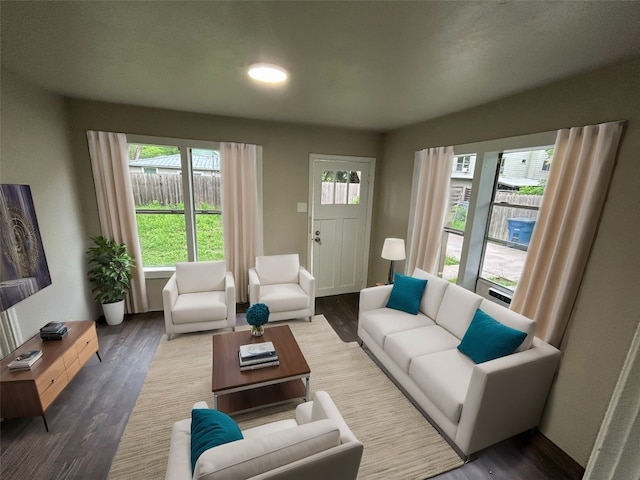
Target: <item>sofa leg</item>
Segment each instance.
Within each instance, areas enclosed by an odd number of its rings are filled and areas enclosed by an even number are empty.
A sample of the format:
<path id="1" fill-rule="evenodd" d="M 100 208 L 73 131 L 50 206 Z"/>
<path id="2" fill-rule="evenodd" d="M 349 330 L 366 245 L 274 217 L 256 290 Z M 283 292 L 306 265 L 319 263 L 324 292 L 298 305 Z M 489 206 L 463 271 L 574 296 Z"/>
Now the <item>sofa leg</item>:
<path id="1" fill-rule="evenodd" d="M 312 322 L 313 317 L 311 316 L 309 316 L 309 322 Z"/>
<path id="2" fill-rule="evenodd" d="M 167 340 L 170 341 L 172 340 L 172 334 L 167 333 Z"/>

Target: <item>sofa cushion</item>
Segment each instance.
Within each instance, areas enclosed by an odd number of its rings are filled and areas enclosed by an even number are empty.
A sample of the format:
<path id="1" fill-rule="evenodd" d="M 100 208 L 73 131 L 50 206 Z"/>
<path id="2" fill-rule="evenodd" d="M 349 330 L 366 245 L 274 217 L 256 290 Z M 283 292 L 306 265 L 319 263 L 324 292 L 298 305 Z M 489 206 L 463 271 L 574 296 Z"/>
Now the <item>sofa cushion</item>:
<path id="1" fill-rule="evenodd" d="M 394 279 L 394 284 L 388 301 L 386 307 L 406 312 L 415 315 L 418 313 L 421 300 L 428 280 L 410 277 L 396 273 Z"/>
<path id="2" fill-rule="evenodd" d="M 414 316 L 397 310 L 386 308 L 382 308 L 359 313 L 359 324 L 363 330 L 367 332 L 380 347 L 384 347 L 384 344 L 386 336 L 393 333 L 435 324 L 421 312 Z"/>
<path id="3" fill-rule="evenodd" d="M 339 430 L 337 426 L 329 420 L 320 420 L 288 429 L 270 433 L 259 437 L 246 438 L 239 441 L 218 446 L 205 452 L 197 462 L 194 474 L 194 480 L 233 480 L 251 478 L 260 474 L 308 457 L 340 445 Z"/>
<path id="4" fill-rule="evenodd" d="M 203 262 L 182 262 L 176 263 L 176 283 L 180 294 L 200 292 L 205 292 L 225 289 L 225 285 L 226 265 L 224 261 L 205 261 Z"/>
<path id="5" fill-rule="evenodd" d="M 205 451 L 220 445 L 239 440 L 243 438 L 241 430 L 233 419 L 220 411 L 208 409 L 192 409 L 191 432 L 191 460 L 192 472 L 194 471 L 196 463 L 201 454 Z"/>
<path id="6" fill-rule="evenodd" d="M 502 324 L 478 308 L 473 319 L 458 348 L 458 350 L 468 356 L 476 363 L 481 363 L 505 356 L 514 352 L 522 343 L 527 335 L 526 332 L 522 332 Z"/>
<path id="7" fill-rule="evenodd" d="M 424 312 L 430 319 L 436 319 L 446 289 L 452 284 L 448 281 L 438 277 L 416 267 L 413 274 L 414 277 L 428 280 L 426 288 L 420 304 L 420 311 Z"/>
<path id="8" fill-rule="evenodd" d="M 482 300 L 482 297 L 459 286 L 451 285 L 444 293 L 440 308 L 435 319 L 437 324 L 442 326 L 450 332 L 460 339 L 463 337 L 474 315 Z"/>
<path id="9" fill-rule="evenodd" d="M 269 308 L 270 312 L 282 312 L 305 309 L 309 307 L 310 297 L 298 284 L 279 284 L 275 285 L 261 285 L 259 297 L 260 302 L 266 304 Z"/>
<path id="10" fill-rule="evenodd" d="M 226 319 L 227 315 L 226 297 L 224 291 L 214 291 L 210 292 L 203 292 L 184 294 L 178 296 L 176 303 L 173 308 L 172 317 L 174 324 L 181 324 L 220 320 Z"/>
<path id="11" fill-rule="evenodd" d="M 445 329 L 437 325 L 432 325 L 387 335 L 384 345 L 384 350 L 394 361 L 394 362 L 408 374 L 411 360 L 416 357 L 454 348 L 460 343 L 460 340 Z"/>
<path id="12" fill-rule="evenodd" d="M 299 275 L 300 267 L 298 254 L 287 254 L 281 255 L 260 256 L 256 257 L 256 264 L 255 268 L 261 285 L 283 284 L 292 283 L 299 283 Z"/>
<path id="13" fill-rule="evenodd" d="M 454 348 L 453 349 L 414 358 L 410 364 L 409 375 L 424 393 L 449 420 L 455 424 L 459 423 L 463 405 L 465 401 L 471 378 L 473 369 L 475 365 L 473 361 Z"/>
<path id="14" fill-rule="evenodd" d="M 504 325 L 505 325 L 520 331 L 526 332 L 527 336 L 520 346 L 516 350 L 517 352 L 526 350 L 531 347 L 536 330 L 536 322 L 520 314 L 486 299 L 482 301 L 479 308 L 486 313 Z"/>

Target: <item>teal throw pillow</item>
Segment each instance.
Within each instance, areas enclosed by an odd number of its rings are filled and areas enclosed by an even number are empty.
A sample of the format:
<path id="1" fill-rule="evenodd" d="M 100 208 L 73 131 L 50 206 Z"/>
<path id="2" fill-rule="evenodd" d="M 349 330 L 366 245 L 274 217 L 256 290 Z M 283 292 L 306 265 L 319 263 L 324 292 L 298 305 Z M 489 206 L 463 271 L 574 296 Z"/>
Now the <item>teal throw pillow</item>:
<path id="1" fill-rule="evenodd" d="M 241 430 L 233 419 L 220 411 L 207 409 L 192 409 L 191 436 L 191 457 L 192 475 L 194 471 L 196 463 L 202 453 L 211 448 L 227 443 L 243 439 Z"/>
<path id="2" fill-rule="evenodd" d="M 427 283 L 427 279 L 420 279 L 396 273 L 394 277 L 394 282 L 391 294 L 386 307 L 406 312 L 415 315 L 417 315 L 422 297 Z"/>
<path id="3" fill-rule="evenodd" d="M 528 334 L 502 324 L 481 310 L 477 309 L 473 319 L 461 342 L 457 348 L 459 351 L 468 356 L 476 363 L 481 363 L 505 356 L 514 352 L 522 343 Z"/>

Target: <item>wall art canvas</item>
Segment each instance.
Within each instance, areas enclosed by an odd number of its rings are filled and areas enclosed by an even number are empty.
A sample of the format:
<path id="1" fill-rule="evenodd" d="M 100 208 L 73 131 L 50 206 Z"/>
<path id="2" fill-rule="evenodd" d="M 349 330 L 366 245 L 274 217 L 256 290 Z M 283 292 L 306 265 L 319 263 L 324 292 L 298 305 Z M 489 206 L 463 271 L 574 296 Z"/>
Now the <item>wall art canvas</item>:
<path id="1" fill-rule="evenodd" d="M 15 185 L 1 184 L 0 189 L 0 246 L 1 250 L 0 279 L 0 311 L 4 311 L 24 299 L 51 284 L 51 279 L 39 230 L 30 187 L 26 185 Z"/>

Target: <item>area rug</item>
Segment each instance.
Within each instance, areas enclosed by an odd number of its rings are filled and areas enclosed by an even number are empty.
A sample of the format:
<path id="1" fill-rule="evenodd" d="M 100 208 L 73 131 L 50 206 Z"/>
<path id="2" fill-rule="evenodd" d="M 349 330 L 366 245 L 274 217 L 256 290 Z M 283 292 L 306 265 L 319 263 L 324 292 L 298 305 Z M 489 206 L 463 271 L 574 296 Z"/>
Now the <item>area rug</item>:
<path id="1" fill-rule="evenodd" d="M 423 480 L 463 465 L 462 460 L 440 435 L 356 343 L 343 343 L 323 316 L 318 314 L 312 322 L 294 321 L 276 324 L 289 324 L 311 368 L 311 396 L 315 390 L 327 390 L 355 435 L 364 445 L 364 453 L 358 479 L 364 480 Z M 174 422 L 189 417 L 192 404 L 203 399 L 212 405 L 211 378 L 211 332 L 179 335 L 169 342 L 163 337 L 154 358 L 118 448 L 109 476 L 109 480 L 136 479 L 163 479 L 165 475 L 172 426 Z M 293 418 L 296 403 L 291 403 L 234 416 L 242 429 L 285 418 Z"/>

